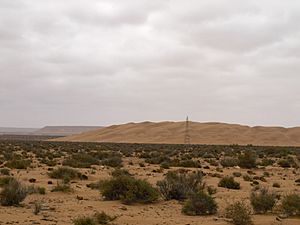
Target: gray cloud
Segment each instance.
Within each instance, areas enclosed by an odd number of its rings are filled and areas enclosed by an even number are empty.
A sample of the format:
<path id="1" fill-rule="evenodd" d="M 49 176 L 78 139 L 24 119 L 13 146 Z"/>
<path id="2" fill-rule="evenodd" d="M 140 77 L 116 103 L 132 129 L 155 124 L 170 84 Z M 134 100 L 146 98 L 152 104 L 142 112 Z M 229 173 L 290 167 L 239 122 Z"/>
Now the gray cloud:
<path id="1" fill-rule="evenodd" d="M 300 1 L 256 0 L 244 2 L 237 0 L 186 1 L 174 0 L 165 1 L 125 0 L 92 0 L 87 3 L 85 0 L 20 1 L 1 0 L 0 8 L 0 126 L 77 125 L 75 124 L 99 125 L 148 120 L 183 120 L 188 113 L 193 120 L 202 121 L 216 121 L 248 124 L 299 126 L 300 100 L 299 84 L 300 60 Z"/>

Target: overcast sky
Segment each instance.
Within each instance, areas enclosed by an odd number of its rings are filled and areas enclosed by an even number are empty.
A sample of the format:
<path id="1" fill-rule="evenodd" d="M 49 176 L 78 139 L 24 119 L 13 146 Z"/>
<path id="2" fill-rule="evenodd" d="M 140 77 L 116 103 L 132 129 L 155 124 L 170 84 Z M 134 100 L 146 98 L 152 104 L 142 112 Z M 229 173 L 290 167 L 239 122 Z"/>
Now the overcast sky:
<path id="1" fill-rule="evenodd" d="M 0 126 L 39 127 L 46 125 L 103 125 L 142 121 L 183 120 L 187 114 L 194 121 L 212 121 L 258 125 L 300 126 L 300 0 L 205 0 L 54 0 L 0 0 Z"/>

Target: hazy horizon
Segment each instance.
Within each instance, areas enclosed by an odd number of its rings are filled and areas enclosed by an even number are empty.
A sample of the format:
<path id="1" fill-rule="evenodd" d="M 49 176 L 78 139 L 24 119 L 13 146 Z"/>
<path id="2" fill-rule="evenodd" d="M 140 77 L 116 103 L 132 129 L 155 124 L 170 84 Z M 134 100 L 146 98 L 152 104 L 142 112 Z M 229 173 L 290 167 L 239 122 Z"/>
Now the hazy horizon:
<path id="1" fill-rule="evenodd" d="M 48 125 L 65 126 L 69 125 L 102 126 L 132 122 L 151 121 L 184 121 L 187 114 L 192 121 L 207 122 L 220 122 L 249 125 L 296 127 L 300 125 L 300 53 L 300 1 L 260 0 L 247 1 L 233 0 L 190 1 L 102 0 L 92 0 L 88 2 L 81 0 L 64 1 L 58 0 L 28 1 L 16 0 L 1 0 L 0 5 L 0 127 L 42 127 Z"/>

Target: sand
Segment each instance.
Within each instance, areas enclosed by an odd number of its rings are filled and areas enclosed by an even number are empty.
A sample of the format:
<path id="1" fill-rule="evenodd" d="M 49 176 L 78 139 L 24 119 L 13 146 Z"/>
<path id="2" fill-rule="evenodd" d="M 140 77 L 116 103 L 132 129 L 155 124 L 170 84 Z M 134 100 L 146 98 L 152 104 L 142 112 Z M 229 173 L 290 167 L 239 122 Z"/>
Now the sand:
<path id="1" fill-rule="evenodd" d="M 289 128 L 279 127 L 266 127 L 260 126 L 252 127 L 235 124 L 217 123 L 208 123 L 190 122 L 189 131 L 191 142 L 193 144 L 233 144 L 246 145 L 248 144 L 266 146 L 300 146 L 300 127 Z M 115 125 L 100 129 L 62 138 L 56 139 L 58 141 L 109 142 L 140 143 L 162 143 L 179 144 L 184 143 L 185 127 L 185 122 L 161 122 L 157 123 L 151 122 L 144 122 L 140 123 L 131 123 L 119 125 Z"/>

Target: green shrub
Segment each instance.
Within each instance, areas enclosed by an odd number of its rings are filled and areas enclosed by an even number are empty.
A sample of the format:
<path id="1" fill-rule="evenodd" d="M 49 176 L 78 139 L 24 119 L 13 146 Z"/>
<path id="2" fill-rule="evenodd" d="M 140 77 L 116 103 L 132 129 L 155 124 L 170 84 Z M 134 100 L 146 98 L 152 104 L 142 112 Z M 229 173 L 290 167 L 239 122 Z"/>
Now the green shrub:
<path id="1" fill-rule="evenodd" d="M 185 203 L 183 207 L 182 211 L 184 214 L 193 216 L 198 215 L 211 215 L 216 213 L 217 211 L 217 205 L 215 201 L 211 195 L 209 195 L 202 191 L 199 191 L 201 192 L 191 194 L 187 201 Z"/>
<path id="2" fill-rule="evenodd" d="M 236 177 L 241 177 L 243 175 L 239 172 L 233 172 L 233 176 Z"/>
<path id="3" fill-rule="evenodd" d="M 197 192 L 203 189 L 204 187 L 203 180 L 203 176 L 202 172 L 192 173 L 193 174 L 184 173 L 172 172 L 168 172 L 165 177 L 163 181 L 158 181 L 157 184 L 162 195 L 166 200 L 176 199 L 177 200 L 183 200 L 187 198 L 189 194 Z"/>
<path id="4" fill-rule="evenodd" d="M 245 151 L 245 153 L 240 155 L 239 154 L 238 161 L 238 165 L 242 168 L 246 168 L 250 169 L 251 168 L 255 168 L 256 166 L 256 154 L 254 152 L 247 150 L 249 151 Z"/>
<path id="5" fill-rule="evenodd" d="M 27 192 L 29 195 L 32 194 L 39 194 L 43 195 L 46 194 L 46 189 L 43 187 L 36 187 L 33 185 L 27 187 Z"/>
<path id="6" fill-rule="evenodd" d="M 224 167 L 233 167 L 238 165 L 238 160 L 236 158 L 230 157 L 227 157 L 223 158 L 220 162 L 220 164 Z"/>
<path id="7" fill-rule="evenodd" d="M 5 177 L 0 177 L 0 187 L 2 187 L 8 184 L 9 184 L 10 181 L 16 179 L 14 177 L 8 176 L 3 176 Z"/>
<path id="8" fill-rule="evenodd" d="M 95 218 L 89 217 L 80 217 L 78 218 L 74 220 L 73 219 L 73 224 L 76 225 L 97 225 L 94 219 Z"/>
<path id="9" fill-rule="evenodd" d="M 116 219 L 115 215 L 114 217 L 109 215 L 102 211 L 100 214 L 99 212 L 95 213 L 94 217 L 97 223 L 103 225 L 101 224 L 105 225 L 103 224 L 108 224 L 112 221 Z"/>
<path id="10" fill-rule="evenodd" d="M 266 158 L 263 158 L 261 162 L 261 166 L 270 166 L 274 164 L 276 162 L 274 160 Z"/>
<path id="11" fill-rule="evenodd" d="M 284 197 L 281 204 L 283 212 L 287 214 L 288 215 L 293 216 L 295 215 L 300 216 L 300 195 L 295 193 L 294 194 L 290 194 L 285 196 Z"/>
<path id="12" fill-rule="evenodd" d="M 165 169 L 169 169 L 170 168 L 170 164 L 167 162 L 165 161 L 161 163 L 160 166 L 161 168 Z"/>
<path id="13" fill-rule="evenodd" d="M 251 176 L 247 175 L 243 175 L 244 182 L 245 181 L 252 182 L 253 180 L 253 178 Z"/>
<path id="14" fill-rule="evenodd" d="M 265 188 L 262 188 L 256 191 L 252 191 L 250 195 L 250 201 L 255 213 L 262 214 L 272 210 L 276 202 L 276 195 Z"/>
<path id="15" fill-rule="evenodd" d="M 18 181 L 14 179 L 11 179 L 8 184 L 4 186 L 0 194 L 0 199 L 1 205 L 6 206 L 10 206 L 17 205 L 25 199 L 27 195 L 27 189 Z"/>
<path id="16" fill-rule="evenodd" d="M 70 185 L 71 184 L 69 184 L 62 182 L 58 182 L 56 186 L 50 191 L 53 192 L 59 192 L 68 193 L 73 192 L 73 190 Z"/>
<path id="17" fill-rule="evenodd" d="M 278 165 L 283 168 L 288 168 L 292 167 L 291 163 L 289 163 L 291 162 L 285 159 L 281 159 L 283 160 L 278 161 Z"/>
<path id="18" fill-rule="evenodd" d="M 124 169 L 121 169 L 117 168 L 112 172 L 112 176 L 114 177 L 123 176 L 132 176 L 132 174 L 130 174 L 128 170 Z"/>
<path id="19" fill-rule="evenodd" d="M 83 179 L 84 177 L 80 172 L 72 168 L 68 167 L 60 167 L 56 169 L 55 169 L 49 173 L 49 175 L 51 178 L 58 179 L 62 179 L 66 182 L 67 182 L 74 179 Z"/>
<path id="20" fill-rule="evenodd" d="M 121 200 L 124 204 L 139 203 L 151 203 L 157 200 L 159 196 L 158 191 L 150 185 L 147 181 L 143 180 L 136 179 L 132 177 L 128 176 L 117 176 L 119 177 L 114 177 L 109 180 L 105 181 L 101 184 L 101 190 L 103 197 L 107 200 Z"/>
<path id="21" fill-rule="evenodd" d="M 230 189 L 240 189 L 240 183 L 236 182 L 233 177 L 228 177 L 228 176 L 223 178 L 219 181 L 218 186 L 221 187 L 222 187 Z"/>
<path id="22" fill-rule="evenodd" d="M 9 176 L 10 174 L 10 170 L 7 168 L 1 168 L 0 170 L 0 174 L 3 175 Z"/>
<path id="23" fill-rule="evenodd" d="M 7 162 L 6 162 L 5 166 L 9 168 L 16 169 L 26 169 L 31 165 L 31 161 L 29 160 L 18 159 L 15 159 L 11 160 Z"/>
<path id="24" fill-rule="evenodd" d="M 231 220 L 232 224 L 237 225 L 253 225 L 253 223 L 251 217 L 251 211 L 249 207 L 244 204 L 246 203 L 242 202 L 237 202 L 228 206 L 225 211 L 227 212 L 225 214 L 226 218 L 227 218 Z"/>
<path id="25" fill-rule="evenodd" d="M 122 167 L 122 158 L 118 156 L 114 156 L 109 158 L 108 158 L 101 161 L 101 164 L 106 166 L 115 167 Z"/>
<path id="26" fill-rule="evenodd" d="M 98 212 L 96 213 L 92 216 L 80 217 L 74 220 L 73 219 L 73 224 L 76 225 L 103 225 L 108 224 L 112 221 L 116 219 L 116 217 L 113 217 L 108 215 L 104 212 L 103 211 L 100 213 Z"/>
<path id="27" fill-rule="evenodd" d="M 93 165 L 95 165 L 99 164 L 99 161 L 94 157 L 90 155 L 84 153 L 80 153 L 78 154 L 72 155 L 72 157 L 67 159 L 63 161 L 63 165 L 66 166 L 68 166 L 76 168 L 89 168 Z"/>

